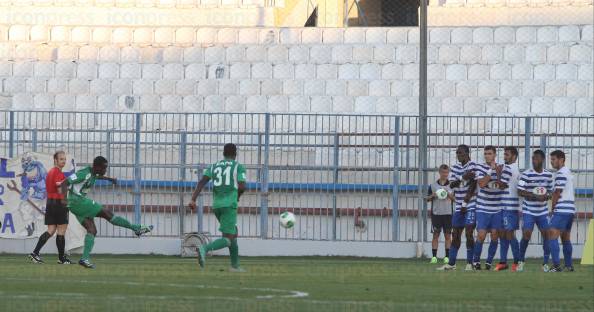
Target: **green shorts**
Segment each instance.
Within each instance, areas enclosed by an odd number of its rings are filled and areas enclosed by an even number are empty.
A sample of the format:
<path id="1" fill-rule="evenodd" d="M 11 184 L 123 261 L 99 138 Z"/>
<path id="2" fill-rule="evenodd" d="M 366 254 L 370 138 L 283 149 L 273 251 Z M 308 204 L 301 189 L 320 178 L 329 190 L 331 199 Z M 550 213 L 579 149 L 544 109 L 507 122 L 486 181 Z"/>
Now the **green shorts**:
<path id="1" fill-rule="evenodd" d="M 90 199 L 82 197 L 74 198 L 68 198 L 68 209 L 75 215 L 80 224 L 87 218 L 92 219 L 98 215 L 103 209 L 102 205 Z"/>
<path id="2" fill-rule="evenodd" d="M 214 213 L 216 217 L 220 224 L 219 231 L 226 234 L 230 234 L 234 235 L 237 234 L 237 208 L 224 207 L 222 208 L 214 208 Z"/>

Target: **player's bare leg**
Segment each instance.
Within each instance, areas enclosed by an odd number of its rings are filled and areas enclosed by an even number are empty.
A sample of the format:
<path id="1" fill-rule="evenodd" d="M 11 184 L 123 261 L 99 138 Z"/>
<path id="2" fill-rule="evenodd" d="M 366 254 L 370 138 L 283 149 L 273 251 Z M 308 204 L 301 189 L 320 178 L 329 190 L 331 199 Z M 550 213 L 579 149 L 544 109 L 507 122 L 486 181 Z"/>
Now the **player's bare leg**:
<path id="1" fill-rule="evenodd" d="M 438 262 L 437 255 L 438 246 L 440 234 L 440 230 L 434 230 L 433 236 L 432 239 L 432 257 L 430 262 L 431 264 L 435 264 Z"/>

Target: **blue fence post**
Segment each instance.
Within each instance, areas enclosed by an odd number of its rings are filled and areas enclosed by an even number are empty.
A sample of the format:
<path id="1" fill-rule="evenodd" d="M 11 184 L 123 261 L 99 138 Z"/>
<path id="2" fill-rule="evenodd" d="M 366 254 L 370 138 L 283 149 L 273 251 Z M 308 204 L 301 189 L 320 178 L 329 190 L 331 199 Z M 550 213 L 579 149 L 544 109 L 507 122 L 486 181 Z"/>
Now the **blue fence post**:
<path id="1" fill-rule="evenodd" d="M 134 198 L 134 219 L 136 224 L 141 224 L 141 186 L 140 188 L 141 180 L 140 155 L 141 155 L 141 123 L 142 113 L 136 113 L 135 120 L 135 138 L 134 161 L 134 186 L 133 190 Z"/>
<path id="2" fill-rule="evenodd" d="M 547 136 L 544 134 L 542 134 L 540 138 L 540 148 L 547 156 Z M 543 164 L 543 168 L 546 168 L 547 163 L 546 160 Z"/>
<path id="3" fill-rule="evenodd" d="M 32 129 L 31 136 L 31 142 L 32 146 L 31 148 L 33 152 L 37 152 L 38 138 L 38 130 L 36 129 Z"/>
<path id="4" fill-rule="evenodd" d="M 179 178 L 182 186 L 186 180 L 186 169 L 187 147 L 187 134 L 185 131 L 180 133 L 179 158 Z M 181 238 L 184 234 L 185 224 L 185 219 L 186 209 L 184 201 L 185 186 L 184 188 L 183 186 L 179 188 L 179 204 L 178 208 L 179 220 L 179 232 Z"/>
<path id="5" fill-rule="evenodd" d="M 263 240 L 267 238 L 268 228 L 268 212 L 269 172 L 269 163 L 270 141 L 270 114 L 266 112 L 265 117 L 265 123 L 264 146 L 264 159 L 262 171 L 262 176 L 261 181 L 262 181 L 260 194 L 261 198 L 260 205 L 260 236 Z"/>
<path id="6" fill-rule="evenodd" d="M 334 133 L 333 160 L 333 184 L 332 207 L 332 240 L 336 240 L 337 231 L 337 227 L 336 223 L 337 219 L 337 195 L 336 193 L 338 180 L 339 154 L 339 137 L 338 133 Z"/>
<path id="7" fill-rule="evenodd" d="M 14 111 L 10 111 L 9 114 L 9 158 L 13 158 L 14 156 L 14 152 L 15 134 L 14 116 L 15 112 Z"/>
<path id="8" fill-rule="evenodd" d="M 524 150 L 525 155 L 524 164 L 524 168 L 527 169 L 531 167 L 530 165 L 531 161 L 531 139 L 532 125 L 532 121 L 531 117 L 526 117 L 525 120 L 525 134 L 524 138 L 525 143 Z"/>
<path id="9" fill-rule="evenodd" d="M 105 153 L 107 160 L 111 162 L 111 148 L 112 134 L 112 130 L 110 129 L 109 128 L 106 132 L 106 149 Z"/>
<path id="10" fill-rule="evenodd" d="M 399 153 L 400 121 L 400 117 L 396 115 L 395 120 L 394 128 L 395 127 L 394 133 L 393 168 L 393 177 L 392 200 L 392 241 L 397 241 L 400 239 L 399 234 L 399 182 L 400 177 L 399 172 Z"/>

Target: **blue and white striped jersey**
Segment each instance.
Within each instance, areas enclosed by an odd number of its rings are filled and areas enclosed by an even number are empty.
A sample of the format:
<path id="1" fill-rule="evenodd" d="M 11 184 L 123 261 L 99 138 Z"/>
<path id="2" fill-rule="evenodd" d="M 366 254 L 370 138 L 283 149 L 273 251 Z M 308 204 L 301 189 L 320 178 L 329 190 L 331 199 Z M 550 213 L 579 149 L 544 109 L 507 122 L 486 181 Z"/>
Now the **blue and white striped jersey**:
<path id="1" fill-rule="evenodd" d="M 470 161 L 465 164 L 457 163 L 452 166 L 450 174 L 449 181 L 452 182 L 460 180 L 463 180 L 462 176 L 469 171 L 473 171 L 477 163 Z M 467 181 L 461 183 L 459 187 L 453 189 L 455 197 L 455 211 L 460 211 L 462 204 L 467 193 L 469 188 L 469 185 Z M 469 202 L 467 206 L 467 210 L 475 210 L 475 196 Z"/>
<path id="2" fill-rule="evenodd" d="M 508 186 L 505 190 L 504 188 L 505 193 L 501 199 L 501 203 L 504 209 L 510 211 L 519 211 L 519 198 L 517 189 L 518 183 L 520 177 L 520 173 L 519 168 L 517 162 L 507 165 L 511 173 L 510 180 L 506 183 Z"/>
<path id="3" fill-rule="evenodd" d="M 561 196 L 558 201 L 556 206 L 553 208 L 555 213 L 564 213 L 575 214 L 574 188 L 573 183 L 573 177 L 569 169 L 564 166 L 555 173 L 554 178 L 554 190 L 562 190 Z"/>
<path id="4" fill-rule="evenodd" d="M 533 169 L 529 169 L 521 174 L 517 189 L 520 190 L 532 193 L 536 187 L 545 187 L 549 193 L 553 191 L 553 174 L 545 169 L 541 172 L 537 172 Z M 523 210 L 523 213 L 535 216 L 540 216 L 548 214 L 547 201 L 535 201 L 524 198 L 522 206 Z"/>
<path id="5" fill-rule="evenodd" d="M 477 196 L 476 207 L 476 212 L 493 213 L 497 213 L 503 209 L 501 202 L 502 198 L 507 192 L 498 188 L 493 188 L 489 186 L 484 187 L 479 187 Z M 490 170 L 490 165 L 483 163 L 476 166 L 475 173 L 477 180 L 484 177 L 491 171 L 490 175 L 493 182 L 498 181 L 496 170 Z M 507 184 L 511 177 L 511 170 L 508 165 L 504 165 L 501 176 L 501 181 Z"/>

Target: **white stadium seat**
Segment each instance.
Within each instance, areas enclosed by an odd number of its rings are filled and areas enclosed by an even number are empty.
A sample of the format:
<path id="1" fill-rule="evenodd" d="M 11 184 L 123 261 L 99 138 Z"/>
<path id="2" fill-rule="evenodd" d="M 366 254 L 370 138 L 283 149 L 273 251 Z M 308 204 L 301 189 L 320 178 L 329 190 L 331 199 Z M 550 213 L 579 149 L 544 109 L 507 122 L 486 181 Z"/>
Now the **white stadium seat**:
<path id="1" fill-rule="evenodd" d="M 91 35 L 91 29 L 88 27 L 73 27 L 75 28 L 71 29 L 70 35 L 71 39 L 70 40 L 75 43 L 87 43 L 90 41 Z"/>

